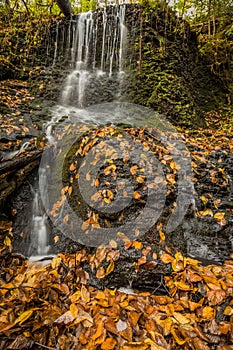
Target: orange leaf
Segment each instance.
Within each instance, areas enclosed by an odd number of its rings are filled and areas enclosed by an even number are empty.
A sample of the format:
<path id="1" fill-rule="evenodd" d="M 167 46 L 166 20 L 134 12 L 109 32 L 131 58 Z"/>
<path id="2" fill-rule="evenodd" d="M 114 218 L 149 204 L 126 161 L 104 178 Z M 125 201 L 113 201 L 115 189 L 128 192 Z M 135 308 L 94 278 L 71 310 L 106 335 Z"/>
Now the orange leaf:
<path id="1" fill-rule="evenodd" d="M 56 244 L 59 240 L 59 236 L 57 234 L 54 238 L 54 241 Z"/>
<path id="2" fill-rule="evenodd" d="M 170 255 L 166 253 L 163 253 L 160 258 L 163 263 L 166 264 L 171 263 L 174 259 L 175 258 Z"/>
<path id="3" fill-rule="evenodd" d="M 72 171 L 74 171 L 76 168 L 76 166 L 72 163 L 70 166 L 69 170 Z"/>
<path id="4" fill-rule="evenodd" d="M 103 267 L 101 267 L 97 270 L 96 275 L 96 276 L 99 280 L 100 279 L 105 277 L 105 271 Z"/>
<path id="5" fill-rule="evenodd" d="M 134 241 L 133 240 L 132 246 L 137 250 L 138 250 L 142 248 L 142 242 Z"/>
<path id="6" fill-rule="evenodd" d="M 117 343 L 117 341 L 113 338 L 108 338 L 102 343 L 101 348 L 103 350 L 110 350 L 114 349 L 114 348 Z"/>
<path id="7" fill-rule="evenodd" d="M 103 321 L 99 321 L 98 324 L 96 332 L 93 334 L 92 339 L 95 340 L 101 336 L 103 332 L 104 328 L 104 324 Z"/>
<path id="8" fill-rule="evenodd" d="M 175 340 L 179 345 L 183 345 L 187 342 L 188 338 L 184 338 L 179 330 L 180 329 L 178 329 L 174 327 L 171 330 L 171 334 L 172 334 Z"/>
<path id="9" fill-rule="evenodd" d="M 212 319 L 215 315 L 215 311 L 212 307 L 208 306 L 207 306 L 203 308 L 202 312 L 202 316 L 204 319 L 208 319 L 208 320 Z"/>
<path id="10" fill-rule="evenodd" d="M 131 325 L 136 326 L 136 323 L 137 325 L 139 319 L 141 315 L 142 314 L 135 311 L 131 311 L 129 314 L 129 320 Z"/>
<path id="11" fill-rule="evenodd" d="M 136 191 L 135 190 L 133 194 L 135 199 L 139 200 L 141 197 L 141 195 Z"/>
<path id="12" fill-rule="evenodd" d="M 175 284 L 177 288 L 184 291 L 188 291 L 193 289 L 191 286 L 182 281 L 175 281 Z"/>
<path id="13" fill-rule="evenodd" d="M 138 259 L 137 264 L 138 262 L 138 266 L 139 266 L 146 263 L 146 256 L 142 256 L 142 257 Z"/>

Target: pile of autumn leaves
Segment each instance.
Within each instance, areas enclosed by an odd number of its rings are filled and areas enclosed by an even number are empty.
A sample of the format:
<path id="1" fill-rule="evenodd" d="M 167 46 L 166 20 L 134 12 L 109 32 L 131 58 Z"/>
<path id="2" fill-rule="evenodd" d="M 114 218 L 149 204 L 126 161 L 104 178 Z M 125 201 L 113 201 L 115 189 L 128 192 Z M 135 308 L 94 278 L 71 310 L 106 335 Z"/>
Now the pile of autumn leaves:
<path id="1" fill-rule="evenodd" d="M 181 349 L 206 350 L 210 349 L 225 350 L 233 349 L 233 260 L 225 261 L 223 266 L 211 265 L 203 268 L 197 260 L 184 257 L 179 252 L 173 256 L 163 251 L 159 258 L 164 264 L 171 264 L 173 272 L 171 276 L 163 277 L 167 290 L 167 295 L 157 295 L 147 292 L 137 292 L 130 289 L 109 289 L 99 290 L 89 285 L 88 274 L 82 268 L 82 261 L 92 262 L 97 256 L 88 254 L 83 250 L 75 254 L 59 255 L 53 259 L 51 263 L 45 266 L 31 264 L 26 260 L 16 268 L 17 258 L 11 255 L 11 264 L 6 266 L 3 274 L 4 278 L 0 280 L 0 349 L 40 349 L 40 344 L 52 349 L 122 349 L 127 350 L 142 349 L 162 350 Z M 108 253 L 115 252 L 110 246 Z"/>

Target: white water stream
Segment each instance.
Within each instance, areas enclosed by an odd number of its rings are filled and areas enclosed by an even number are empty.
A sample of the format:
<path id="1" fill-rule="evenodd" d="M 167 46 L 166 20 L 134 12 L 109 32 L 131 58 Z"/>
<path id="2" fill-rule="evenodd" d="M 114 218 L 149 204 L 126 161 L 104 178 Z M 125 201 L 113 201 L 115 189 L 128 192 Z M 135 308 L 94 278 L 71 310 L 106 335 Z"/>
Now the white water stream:
<path id="1" fill-rule="evenodd" d="M 60 120 L 63 116 L 67 116 L 69 120 L 77 121 L 76 119 L 78 114 L 79 122 L 95 121 L 95 114 L 86 113 L 82 108 L 89 104 L 91 97 L 93 84 L 101 86 L 103 92 L 109 83 L 111 90 L 113 81 L 118 88 L 114 92 L 116 99 L 120 96 L 124 73 L 124 56 L 127 43 L 127 29 L 125 25 L 125 5 L 113 7 L 109 18 L 106 9 L 103 9 L 102 24 L 94 21 L 92 12 L 82 13 L 77 17 L 76 23 L 71 22 L 68 28 L 67 37 L 63 42 L 70 54 L 73 70 L 69 73 L 65 81 L 61 95 L 60 104 L 53 108 L 51 121 L 46 126 L 46 137 L 50 144 L 54 143 L 53 128 Z M 31 260 L 35 260 L 51 254 L 52 250 L 49 244 L 49 228 L 47 216 L 42 206 L 41 199 L 38 190 L 33 190 L 34 194 L 32 206 L 31 228 L 29 253 Z M 56 66 L 56 61 L 59 54 L 58 44 L 59 36 L 59 23 L 56 26 L 56 36 L 53 62 L 52 66 Z M 39 176 L 40 186 L 45 190 L 46 183 L 45 172 L 40 167 Z M 97 62 L 97 51 L 100 47 L 101 49 L 99 62 Z M 97 38 L 99 32 L 102 32 L 101 40 Z M 105 98 L 105 102 L 108 102 L 108 98 Z M 105 118 L 104 123 L 108 122 Z"/>

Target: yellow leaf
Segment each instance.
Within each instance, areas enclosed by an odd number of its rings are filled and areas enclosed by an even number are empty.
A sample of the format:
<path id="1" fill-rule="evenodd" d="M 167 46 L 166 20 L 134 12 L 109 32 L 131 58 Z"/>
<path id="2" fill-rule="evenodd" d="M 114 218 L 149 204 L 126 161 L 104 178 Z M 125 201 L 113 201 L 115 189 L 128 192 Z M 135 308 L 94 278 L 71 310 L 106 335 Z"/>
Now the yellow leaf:
<path id="1" fill-rule="evenodd" d="M 223 212 L 218 212 L 214 214 L 214 218 L 222 220 L 220 219 L 223 219 L 225 217 L 225 213 Z"/>
<path id="2" fill-rule="evenodd" d="M 4 240 L 4 245 L 11 247 L 11 241 L 9 237 L 7 235 Z"/>
<path id="3" fill-rule="evenodd" d="M 106 271 L 105 275 L 109 275 L 114 269 L 115 265 L 114 266 L 114 261 L 111 261 L 106 270 Z"/>
<path id="4" fill-rule="evenodd" d="M 167 182 L 168 180 L 169 185 L 174 186 L 175 184 L 176 183 L 174 174 L 167 174 L 166 176 Z"/>
<path id="5" fill-rule="evenodd" d="M 145 264 L 147 260 L 146 256 L 141 256 L 143 257 L 139 258 L 137 262 L 138 266 Z"/>
<path id="6" fill-rule="evenodd" d="M 178 172 L 176 171 L 181 169 L 180 165 L 176 164 L 176 162 L 175 161 L 171 161 L 169 165 L 170 165 L 171 169 L 175 172 L 174 173 Z"/>
<path id="7" fill-rule="evenodd" d="M 232 307 L 228 305 L 228 307 L 227 305 L 224 311 L 224 315 L 230 316 L 233 315 L 233 308 Z"/>
<path id="8" fill-rule="evenodd" d="M 51 263 L 52 269 L 54 269 L 58 268 L 61 262 L 61 258 L 60 257 L 57 257 L 53 258 L 53 259 Z"/>
<path id="9" fill-rule="evenodd" d="M 186 317 L 180 313 L 179 312 L 175 312 L 174 311 L 173 316 L 179 323 L 183 325 L 186 324 L 190 324 L 190 319 Z"/>
<path id="10" fill-rule="evenodd" d="M 170 334 L 172 325 L 173 325 L 173 321 L 172 317 L 168 317 L 165 319 L 161 319 L 161 316 L 156 316 L 155 319 L 157 324 L 162 327 L 163 331 L 163 335 L 166 336 Z"/>
<path id="11" fill-rule="evenodd" d="M 70 306 L 70 311 L 71 315 L 75 318 L 77 317 L 79 312 L 78 307 L 74 304 L 72 303 Z"/>
<path id="12" fill-rule="evenodd" d="M 111 199 L 109 198 L 104 198 L 103 201 L 107 204 L 111 203 Z"/>
<path id="13" fill-rule="evenodd" d="M 123 242 L 126 243 L 130 242 L 130 240 L 124 233 L 119 231 L 118 233 L 117 231 L 117 236 L 121 239 L 122 239 Z"/>
<path id="14" fill-rule="evenodd" d="M 105 175 L 109 175 L 110 173 L 115 171 L 116 169 L 116 165 L 114 164 L 112 164 L 110 165 L 104 169 L 104 173 Z"/>
<path id="15" fill-rule="evenodd" d="M 71 185 L 68 189 L 68 191 L 69 197 L 71 195 L 73 190 L 72 186 Z"/>
<path id="16" fill-rule="evenodd" d="M 124 343 L 123 347 L 120 348 L 120 350 L 145 350 L 149 349 L 148 345 L 143 342 L 126 342 L 128 343 Z M 153 349 L 151 346 L 150 349 Z M 162 349 L 164 349 L 163 347 Z"/>
<path id="17" fill-rule="evenodd" d="M 209 306 L 207 306 L 203 308 L 202 312 L 202 316 L 204 319 L 208 319 L 209 320 L 213 318 L 214 318 L 215 314 L 215 310 L 211 307 Z"/>
<path id="18" fill-rule="evenodd" d="M 203 211 L 199 211 L 199 214 L 202 216 L 208 216 L 208 215 L 213 217 L 213 213 L 211 209 L 207 208 L 209 209 L 207 209 Z"/>
<path id="19" fill-rule="evenodd" d="M 184 291 L 188 291 L 193 289 L 191 286 L 182 281 L 175 281 L 175 284 L 177 288 Z"/>
<path id="20" fill-rule="evenodd" d="M 203 195 L 199 197 L 205 206 L 207 204 L 208 200 L 205 196 L 204 197 Z"/>
<path id="21" fill-rule="evenodd" d="M 153 339 L 148 338 L 146 339 L 145 339 L 144 343 L 147 344 L 151 345 L 150 346 L 150 350 L 165 350 L 167 349 L 159 345 L 153 341 L 151 340 Z M 140 347 L 139 349 L 141 349 Z"/>
<path id="22" fill-rule="evenodd" d="M 96 250 L 95 255 L 96 261 L 97 259 L 96 264 L 96 268 L 105 258 L 107 253 L 106 248 L 106 246 L 102 245 L 103 246 L 99 246 Z"/>
<path id="23" fill-rule="evenodd" d="M 19 323 L 20 325 L 24 322 L 32 315 L 35 310 L 37 310 L 37 308 L 32 308 L 34 309 L 30 309 L 24 312 L 15 320 L 15 324 Z"/>
<path id="24" fill-rule="evenodd" d="M 88 228 L 89 224 L 89 219 L 85 221 L 82 223 L 81 229 L 84 231 Z"/>
<path id="25" fill-rule="evenodd" d="M 89 181 L 90 181 L 91 178 L 90 173 L 89 171 L 86 175 L 86 180 Z"/>
<path id="26" fill-rule="evenodd" d="M 159 231 L 159 235 L 161 240 L 164 241 L 165 241 L 166 238 L 164 232 L 163 231 Z"/>

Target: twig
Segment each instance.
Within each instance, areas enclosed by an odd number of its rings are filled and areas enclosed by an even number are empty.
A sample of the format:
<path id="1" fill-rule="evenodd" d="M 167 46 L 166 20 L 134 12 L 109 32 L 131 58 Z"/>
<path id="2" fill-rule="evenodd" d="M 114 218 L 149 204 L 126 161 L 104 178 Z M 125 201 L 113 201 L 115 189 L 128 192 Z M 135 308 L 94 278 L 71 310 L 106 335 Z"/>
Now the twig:
<path id="1" fill-rule="evenodd" d="M 52 350 L 56 350 L 56 348 L 51 347 L 41 344 L 37 342 L 34 342 L 34 344 L 42 347 L 48 349 Z"/>

